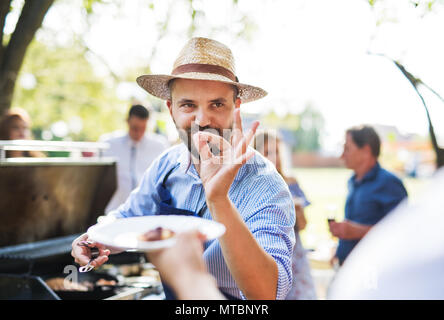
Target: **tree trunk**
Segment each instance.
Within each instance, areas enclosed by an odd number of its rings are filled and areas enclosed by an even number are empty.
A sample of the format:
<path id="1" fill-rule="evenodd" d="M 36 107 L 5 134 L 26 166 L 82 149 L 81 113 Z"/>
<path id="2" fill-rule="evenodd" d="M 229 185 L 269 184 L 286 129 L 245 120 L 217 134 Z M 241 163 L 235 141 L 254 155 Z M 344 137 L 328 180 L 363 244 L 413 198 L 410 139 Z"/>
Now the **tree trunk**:
<path id="1" fill-rule="evenodd" d="M 35 35 L 36 31 L 41 27 L 44 17 L 55 0 L 26 0 L 14 31 L 6 47 L 1 46 L 0 57 L 0 113 L 2 113 L 11 106 L 17 76 L 23 63 L 26 51 Z M 3 3 L 8 3 L 8 12 L 9 10 L 9 1 L 2 1 L 1 10 L 3 9 Z M 0 11 L 0 20 L 2 15 L 2 11 Z"/>
<path id="2" fill-rule="evenodd" d="M 2 61 L 3 51 L 4 53 L 3 38 L 3 32 L 6 20 L 7 15 L 10 10 L 10 4 L 12 0 L 3 0 L 5 1 L 0 1 L 0 47 L 0 62 Z"/>

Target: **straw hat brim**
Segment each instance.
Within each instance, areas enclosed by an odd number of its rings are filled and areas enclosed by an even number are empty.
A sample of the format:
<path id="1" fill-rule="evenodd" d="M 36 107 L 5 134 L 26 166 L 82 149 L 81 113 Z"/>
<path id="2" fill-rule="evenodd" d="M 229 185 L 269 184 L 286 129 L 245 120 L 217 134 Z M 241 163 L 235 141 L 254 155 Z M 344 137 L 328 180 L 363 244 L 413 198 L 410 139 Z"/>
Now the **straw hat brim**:
<path id="1" fill-rule="evenodd" d="M 178 75 L 143 75 L 137 78 L 137 84 L 152 95 L 164 100 L 170 99 L 170 93 L 168 85 L 168 82 L 173 79 L 207 80 L 212 81 L 217 81 L 237 86 L 239 92 L 238 97 L 240 98 L 242 103 L 245 103 L 257 100 L 266 96 L 267 92 L 261 88 L 233 81 L 221 75 L 210 73 L 189 72 L 191 73 L 185 73 Z"/>

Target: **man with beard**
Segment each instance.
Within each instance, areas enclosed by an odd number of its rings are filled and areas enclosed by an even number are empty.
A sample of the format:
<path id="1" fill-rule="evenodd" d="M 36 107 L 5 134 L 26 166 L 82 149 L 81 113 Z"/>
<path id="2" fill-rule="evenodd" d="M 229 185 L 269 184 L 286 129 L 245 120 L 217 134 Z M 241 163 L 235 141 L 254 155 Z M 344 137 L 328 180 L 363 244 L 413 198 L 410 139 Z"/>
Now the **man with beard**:
<path id="1" fill-rule="evenodd" d="M 169 149 L 157 158 L 146 172 L 139 186 L 119 208 L 110 214 L 118 218 L 159 214 L 178 214 L 193 215 L 219 222 L 227 228 L 225 234 L 218 239 L 206 242 L 203 256 L 209 272 L 215 277 L 220 290 L 228 299 L 284 299 L 291 285 L 291 256 L 295 238 L 293 228 L 295 221 L 294 205 L 288 188 L 271 163 L 249 146 L 259 124 L 255 122 L 250 130 L 244 134 L 240 114 L 240 104 L 256 100 L 265 96 L 266 92 L 260 88 L 240 83 L 235 75 L 234 60 L 230 49 L 221 43 L 207 38 L 192 38 L 183 49 L 176 61 L 171 75 L 144 75 L 137 79 L 138 84 L 151 94 L 165 100 L 183 143 Z M 74 241 L 72 254 L 78 264 L 86 265 L 90 258 L 90 249 L 76 245 L 79 241 L 87 239 L 86 233 Z M 111 251 L 100 244 L 95 244 L 100 250 L 100 255 L 91 265 L 97 266 L 106 262 Z M 174 297 L 166 287 L 165 293 L 168 299 Z"/>

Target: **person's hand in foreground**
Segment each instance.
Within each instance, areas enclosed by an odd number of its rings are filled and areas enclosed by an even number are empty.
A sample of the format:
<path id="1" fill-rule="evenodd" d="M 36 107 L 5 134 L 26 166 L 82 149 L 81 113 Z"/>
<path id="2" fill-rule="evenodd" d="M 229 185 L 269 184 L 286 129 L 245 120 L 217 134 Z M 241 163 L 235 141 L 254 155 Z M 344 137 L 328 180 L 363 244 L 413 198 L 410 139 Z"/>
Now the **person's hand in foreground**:
<path id="1" fill-rule="evenodd" d="M 175 243 L 172 247 L 158 250 L 146 253 L 149 260 L 159 271 L 163 281 L 173 288 L 178 299 L 183 300 L 208 300 L 212 299 L 217 300 L 225 299 L 218 289 L 215 279 L 208 272 L 203 257 L 203 243 L 206 237 L 196 230 L 178 234 Z"/>

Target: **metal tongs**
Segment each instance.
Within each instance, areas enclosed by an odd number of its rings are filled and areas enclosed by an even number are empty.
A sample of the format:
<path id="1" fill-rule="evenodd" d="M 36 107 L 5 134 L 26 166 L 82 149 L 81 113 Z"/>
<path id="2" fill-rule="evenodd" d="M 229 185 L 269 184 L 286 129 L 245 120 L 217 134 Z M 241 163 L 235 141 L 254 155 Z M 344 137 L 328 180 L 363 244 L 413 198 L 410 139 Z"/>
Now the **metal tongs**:
<path id="1" fill-rule="evenodd" d="M 79 271 L 83 273 L 84 272 L 88 272 L 95 268 L 91 264 L 99 255 L 99 249 L 96 247 L 94 247 L 92 242 L 90 241 L 82 241 L 77 244 L 80 246 L 84 246 L 89 248 L 91 252 L 91 258 L 86 266 L 79 267 Z"/>

